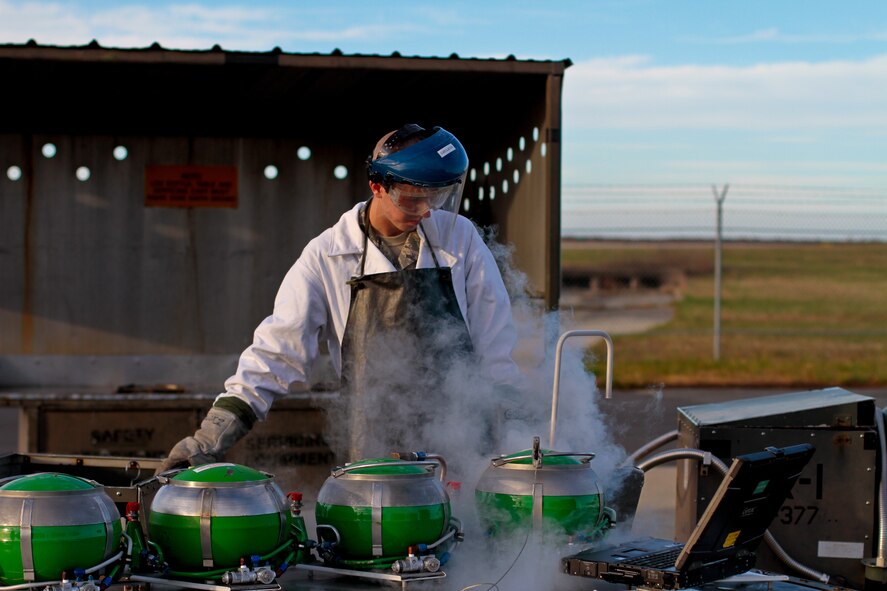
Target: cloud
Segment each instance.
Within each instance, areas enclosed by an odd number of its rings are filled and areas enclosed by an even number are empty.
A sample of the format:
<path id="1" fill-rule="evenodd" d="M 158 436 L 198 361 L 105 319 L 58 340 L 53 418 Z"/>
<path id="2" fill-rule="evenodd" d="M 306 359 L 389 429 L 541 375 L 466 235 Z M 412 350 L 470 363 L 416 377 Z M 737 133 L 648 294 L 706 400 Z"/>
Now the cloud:
<path id="1" fill-rule="evenodd" d="M 320 26 L 296 9 L 281 8 L 273 9 L 242 5 L 213 6 L 193 3 L 168 5 L 134 4 L 90 11 L 78 6 L 55 2 L 35 2 L 15 3 L 8 0 L 0 0 L 0 39 L 8 43 L 23 43 L 33 38 L 39 43 L 57 45 L 83 45 L 96 38 L 105 47 L 145 47 L 156 41 L 165 47 L 176 49 L 208 49 L 216 43 L 227 49 L 267 51 L 274 47 L 301 42 L 330 42 L 331 48 L 338 42 L 367 40 L 372 41 L 419 30 L 416 26 L 402 23 L 342 27 Z"/>
<path id="2" fill-rule="evenodd" d="M 156 41 L 166 47 L 182 49 L 208 49 L 215 43 L 244 48 L 270 49 L 275 39 L 287 34 L 284 30 L 275 30 L 274 16 L 270 11 L 248 7 L 225 7 L 211 8 L 195 4 L 185 4 L 169 6 L 129 5 L 88 12 L 81 7 L 60 3 L 27 2 L 18 4 L 5 0 L 0 0 L 0 38 L 6 42 L 21 43 L 33 38 L 39 43 L 58 45 L 79 45 L 97 39 L 102 45 L 116 47 L 145 47 Z"/>
<path id="3" fill-rule="evenodd" d="M 579 62 L 566 71 L 564 86 L 564 117 L 566 124 L 579 129 L 695 129 L 774 130 L 802 132 L 819 129 L 851 128 L 869 133 L 887 128 L 887 83 L 887 54 L 858 61 L 791 62 L 766 63 L 749 66 L 709 65 L 657 66 L 644 56 L 624 56 Z"/>
<path id="4" fill-rule="evenodd" d="M 887 40 L 887 31 L 880 31 L 862 34 L 792 34 L 784 33 L 774 26 L 741 35 L 718 37 L 686 37 L 681 40 L 691 43 L 729 45 L 748 44 L 752 43 L 771 42 L 789 44 L 849 44 L 862 42 L 881 41 Z"/>
<path id="5" fill-rule="evenodd" d="M 15 4 L 8 0 L 0 0 L 0 39 L 8 43 L 23 43 L 32 38 L 42 39 L 47 43 L 62 45 L 87 42 L 91 39 L 89 27 L 85 20 L 77 16 L 66 6 L 56 3 L 45 3 L 29 2 Z"/>
<path id="6" fill-rule="evenodd" d="M 398 25 L 376 25 L 354 26 L 340 29 L 314 30 L 308 30 L 291 33 L 290 38 L 294 40 L 327 41 L 338 42 L 342 41 L 371 40 L 380 36 L 384 37 L 419 31 L 418 27 L 402 24 Z"/>

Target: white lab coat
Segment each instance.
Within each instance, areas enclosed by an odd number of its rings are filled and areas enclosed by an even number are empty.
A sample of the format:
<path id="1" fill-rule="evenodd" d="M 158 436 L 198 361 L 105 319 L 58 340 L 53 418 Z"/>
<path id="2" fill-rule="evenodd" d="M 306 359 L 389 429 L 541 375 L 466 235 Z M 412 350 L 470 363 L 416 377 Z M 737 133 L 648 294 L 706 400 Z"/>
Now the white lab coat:
<path id="1" fill-rule="evenodd" d="M 304 383 L 318 354 L 319 339 L 326 338 L 331 359 L 337 372 L 341 372 L 341 344 L 350 307 L 351 288 L 346 282 L 358 273 L 365 237 L 358 223 L 358 212 L 366 203 L 360 203 L 342 215 L 339 221 L 310 242 L 284 278 L 276 297 L 273 312 L 255 330 L 253 343 L 241 355 L 237 372 L 225 382 L 226 392 L 219 396 L 235 396 L 248 403 L 259 419 L 264 420 L 275 398 L 287 393 L 293 384 Z M 492 254 L 470 221 L 459 215 L 444 244 L 440 243 L 442 224 L 453 219 L 435 212 L 421 223 L 435 251 L 439 265 L 451 267 L 455 293 L 483 372 L 492 383 L 517 386 L 521 374 L 511 356 L 516 340 L 509 297 Z M 394 266 L 372 242 L 368 241 L 364 274 L 395 272 Z M 421 231 L 422 242 L 417 268 L 434 268 L 434 261 Z"/>

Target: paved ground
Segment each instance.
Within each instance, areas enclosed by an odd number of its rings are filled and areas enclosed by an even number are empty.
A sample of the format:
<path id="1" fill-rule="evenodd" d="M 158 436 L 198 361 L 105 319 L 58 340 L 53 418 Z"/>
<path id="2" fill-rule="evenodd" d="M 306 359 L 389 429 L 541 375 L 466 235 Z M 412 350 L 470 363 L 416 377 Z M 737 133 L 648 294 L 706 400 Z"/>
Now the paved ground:
<path id="1" fill-rule="evenodd" d="M 561 315 L 575 323 L 576 328 L 604 330 L 612 335 L 637 334 L 645 332 L 659 325 L 667 323 L 673 318 L 674 312 L 672 305 L 673 297 L 667 294 L 655 292 L 633 292 L 603 296 L 590 299 L 587 290 L 565 289 L 560 301 Z"/>

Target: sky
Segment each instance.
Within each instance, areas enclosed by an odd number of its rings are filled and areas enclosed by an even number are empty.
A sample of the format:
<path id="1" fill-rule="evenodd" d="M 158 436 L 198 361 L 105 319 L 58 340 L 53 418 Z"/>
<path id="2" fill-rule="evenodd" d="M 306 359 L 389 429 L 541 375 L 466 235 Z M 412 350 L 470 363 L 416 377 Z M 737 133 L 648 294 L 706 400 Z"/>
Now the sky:
<path id="1" fill-rule="evenodd" d="M 156 41 L 166 48 L 207 49 L 216 43 L 229 50 L 269 50 L 277 46 L 288 52 L 330 52 L 446 56 L 572 60 L 564 78 L 562 155 L 565 196 L 581 200 L 584 193 L 611 185 L 645 187 L 694 186 L 711 199 L 711 185 L 732 184 L 734 196 L 741 187 L 798 187 L 819 192 L 859 190 L 878 201 L 887 193 L 887 3 L 882 0 L 819 1 L 745 0 L 732 2 L 713 0 L 488 0 L 438 2 L 398 0 L 385 2 L 310 0 L 285 2 L 269 0 L 231 1 L 0 1 L 0 43 L 85 44 L 94 39 L 109 47 L 144 47 Z M 887 211 L 877 220 L 887 222 Z"/>

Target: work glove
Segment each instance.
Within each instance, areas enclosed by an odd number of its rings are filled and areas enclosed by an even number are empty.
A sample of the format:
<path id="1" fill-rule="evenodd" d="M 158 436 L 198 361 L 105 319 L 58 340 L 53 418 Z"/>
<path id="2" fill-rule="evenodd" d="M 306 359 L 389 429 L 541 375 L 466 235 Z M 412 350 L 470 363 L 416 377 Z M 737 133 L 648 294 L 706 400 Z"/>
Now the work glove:
<path id="1" fill-rule="evenodd" d="M 183 468 L 216 462 L 222 459 L 225 453 L 238 441 L 249 432 L 249 427 L 233 413 L 225 409 L 212 407 L 193 436 L 186 437 L 176 444 L 156 472 L 161 473 L 176 468 Z"/>

